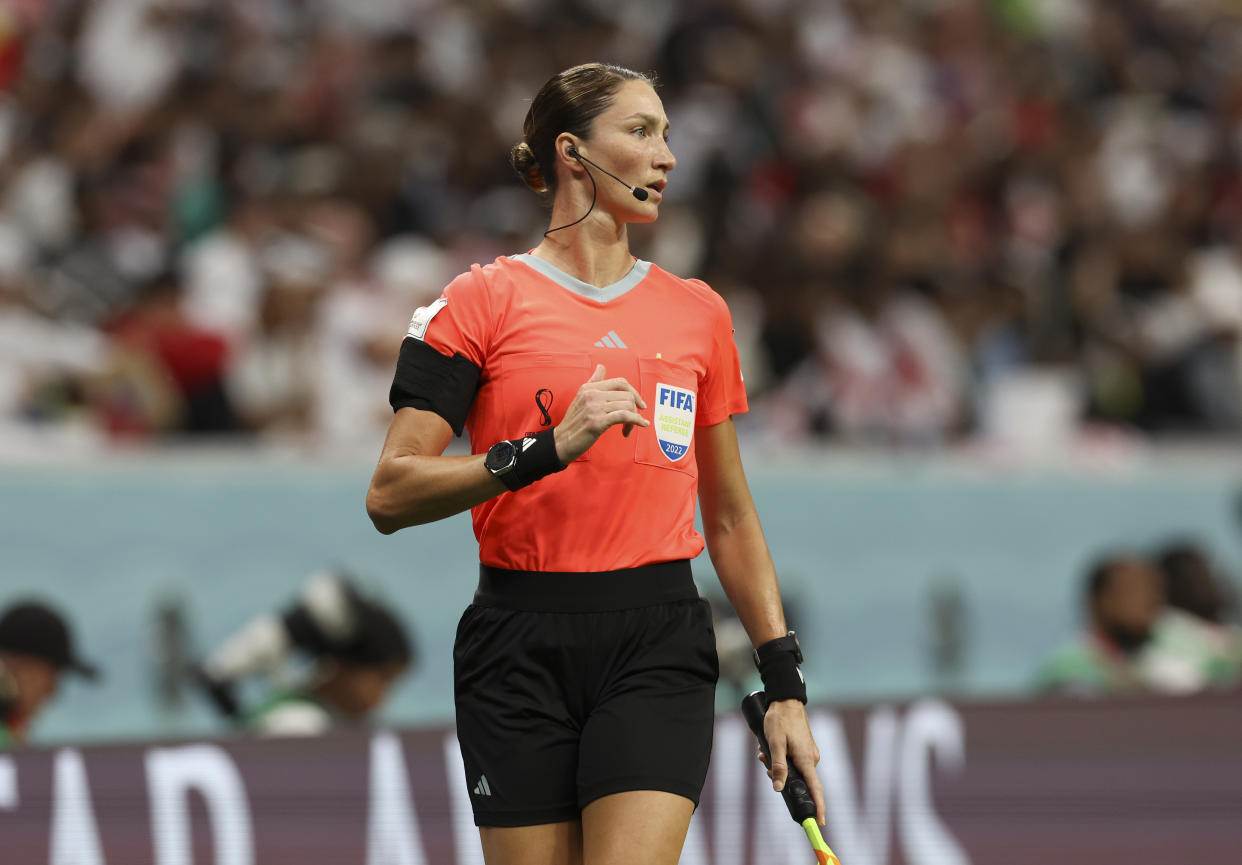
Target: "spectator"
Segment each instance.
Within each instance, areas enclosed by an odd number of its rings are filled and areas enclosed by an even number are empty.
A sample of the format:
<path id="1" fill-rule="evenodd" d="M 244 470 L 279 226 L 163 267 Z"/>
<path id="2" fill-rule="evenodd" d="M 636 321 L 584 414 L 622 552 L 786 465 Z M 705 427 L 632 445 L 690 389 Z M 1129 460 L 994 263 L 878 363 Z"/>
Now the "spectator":
<path id="1" fill-rule="evenodd" d="M 134 432 L 197 434 L 220 434 L 233 432 L 237 425 L 224 385 L 228 346 L 223 335 L 195 324 L 181 310 L 181 286 L 174 274 L 162 273 L 148 283 L 134 306 L 109 325 L 108 330 L 117 349 L 134 360 L 130 369 L 143 370 L 151 377 L 149 387 L 166 390 L 173 409 L 165 419 L 131 418 L 125 420 L 136 425 Z"/>
<path id="2" fill-rule="evenodd" d="M 846 440 L 869 440 L 892 443 L 933 444 L 943 441 L 958 429 L 963 411 L 964 367 L 960 350 L 934 301 L 906 288 L 899 289 L 882 276 L 872 283 L 856 286 L 848 302 L 842 305 L 822 323 L 819 341 L 835 426 Z"/>
<path id="3" fill-rule="evenodd" d="M 231 348 L 241 346 L 257 327 L 262 283 L 256 252 L 270 226 L 271 216 L 261 202 L 243 199 L 229 205 L 225 222 L 188 245 L 181 258 L 185 280 L 184 308 L 188 319 L 205 328 L 218 331 L 227 337 Z"/>
<path id="4" fill-rule="evenodd" d="M 22 232 L 14 225 L 0 222 L 0 438 L 7 446 L 14 439 L 33 438 L 42 424 L 67 431 L 69 418 L 81 419 L 92 379 L 107 365 L 108 341 L 99 330 L 68 320 L 52 318 L 38 311 L 29 299 L 34 253 Z"/>
<path id="5" fill-rule="evenodd" d="M 1179 541 L 1167 545 L 1157 553 L 1155 559 L 1161 571 L 1168 605 L 1157 622 L 1156 631 L 1157 642 L 1183 657 L 1194 659 L 1196 667 L 1201 670 L 1205 686 L 1232 687 L 1242 680 L 1242 630 L 1230 620 L 1232 599 L 1226 579 L 1219 575 L 1208 553 L 1199 545 L 1189 541 Z"/>
<path id="6" fill-rule="evenodd" d="M 374 229 L 368 216 L 359 208 L 340 202 L 321 202 L 306 213 L 305 228 L 331 251 L 337 274 L 320 305 L 315 328 L 320 335 L 317 360 L 314 432 L 323 441 L 340 446 L 361 441 L 371 445 L 382 438 L 392 414 L 386 398 L 398 352 L 407 307 L 397 307 L 369 254 Z"/>
<path id="7" fill-rule="evenodd" d="M 1036 686 L 1040 692 L 1093 696 L 1145 693 L 1181 694 L 1199 690 L 1212 683 L 1212 668 L 1196 643 L 1171 635 L 1164 619 L 1165 604 L 1164 581 L 1158 568 L 1145 558 L 1133 553 L 1112 553 L 1100 559 L 1088 572 L 1085 588 L 1087 627 L 1081 636 L 1049 657 L 1036 674 Z"/>
<path id="8" fill-rule="evenodd" d="M 56 693 L 62 674 L 74 673 L 91 680 L 98 678 L 98 670 L 77 655 L 71 630 L 64 617 L 46 604 L 36 601 L 25 601 L 11 604 L 0 616 L 0 749 L 26 744 L 32 726 L 41 710 Z"/>
<path id="9" fill-rule="evenodd" d="M 211 698 L 216 708 L 241 727 L 260 735 L 318 735 L 341 723 L 365 720 L 381 706 L 395 682 L 414 665 L 414 652 L 405 627 L 389 608 L 360 594 L 350 579 L 341 573 L 316 574 L 307 582 L 298 600 L 281 614 L 264 615 L 252 621 L 223 644 L 199 666 L 196 677 Z M 268 679 L 269 693 L 257 704 L 244 706 L 237 692 L 245 679 L 260 675 Z M 280 679 L 294 649 L 311 658 L 310 672 L 299 681 L 287 686 Z"/>
<path id="10" fill-rule="evenodd" d="M 1058 650 L 1037 673 L 1037 686 L 1040 691 L 1087 695 L 1125 694 L 1150 690 L 1149 669 L 1145 652 L 1151 644 L 1154 626 L 1164 603 L 1159 573 L 1143 559 L 1134 554 L 1110 554 L 1099 560 L 1089 571 L 1085 586 L 1087 625 L 1085 632 L 1071 644 Z"/>
<path id="11" fill-rule="evenodd" d="M 321 346 L 321 334 L 314 326 L 330 273 L 329 257 L 320 244 L 299 235 L 289 234 L 272 240 L 262 251 L 261 258 L 266 281 L 261 295 L 258 328 L 240 351 L 228 374 L 227 391 L 248 431 L 265 436 L 304 437 L 312 433 L 318 393 L 315 377 Z"/>

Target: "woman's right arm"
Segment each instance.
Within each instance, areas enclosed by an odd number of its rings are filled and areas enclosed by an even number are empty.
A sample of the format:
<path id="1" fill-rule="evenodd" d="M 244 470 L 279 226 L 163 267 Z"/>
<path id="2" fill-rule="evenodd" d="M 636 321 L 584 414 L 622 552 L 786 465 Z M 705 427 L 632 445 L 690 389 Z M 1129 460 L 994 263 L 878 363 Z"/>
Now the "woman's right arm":
<path id="1" fill-rule="evenodd" d="M 395 413 L 367 494 L 367 511 L 377 529 L 387 535 L 406 527 L 435 521 L 468 509 L 506 491 L 507 487 L 484 467 L 485 455 L 442 456 L 454 432 L 446 420 L 435 412 L 405 406 Z M 648 426 L 650 422 L 637 412 L 646 406 L 636 389 L 624 378 L 605 379 L 604 365 L 598 365 L 590 378 L 580 387 L 561 422 L 554 429 L 557 457 L 566 466 L 587 450 L 607 428 L 620 423 L 626 436 L 633 425 Z"/>
<path id="2" fill-rule="evenodd" d="M 451 427 L 438 413 L 404 406 L 396 412 L 390 426 L 366 499 L 367 513 L 380 533 L 389 534 L 408 526 L 432 522 L 468 509 L 505 491 L 505 485 L 484 467 L 484 455 L 442 456 L 453 435 Z"/>

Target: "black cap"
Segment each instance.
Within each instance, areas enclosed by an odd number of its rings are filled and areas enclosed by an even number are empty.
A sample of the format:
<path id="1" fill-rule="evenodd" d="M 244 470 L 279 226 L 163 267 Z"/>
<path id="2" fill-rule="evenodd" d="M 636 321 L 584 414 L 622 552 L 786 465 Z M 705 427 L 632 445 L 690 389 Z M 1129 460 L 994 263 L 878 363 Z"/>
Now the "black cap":
<path id="1" fill-rule="evenodd" d="M 61 615 L 46 605 L 32 600 L 12 605 L 0 615 L 0 650 L 42 658 L 50 662 L 60 670 L 75 672 L 89 679 L 96 679 L 99 674 L 98 669 L 77 656 L 74 649 L 72 636 L 67 622 Z"/>

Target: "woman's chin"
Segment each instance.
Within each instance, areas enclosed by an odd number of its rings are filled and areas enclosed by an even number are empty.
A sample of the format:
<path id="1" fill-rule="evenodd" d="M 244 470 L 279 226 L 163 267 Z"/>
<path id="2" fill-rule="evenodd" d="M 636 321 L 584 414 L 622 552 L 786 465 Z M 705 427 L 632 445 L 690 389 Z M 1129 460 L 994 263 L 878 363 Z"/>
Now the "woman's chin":
<path id="1" fill-rule="evenodd" d="M 634 210 L 629 216 L 627 222 L 638 224 L 647 224 L 655 222 L 659 217 L 658 207 L 646 206 Z"/>

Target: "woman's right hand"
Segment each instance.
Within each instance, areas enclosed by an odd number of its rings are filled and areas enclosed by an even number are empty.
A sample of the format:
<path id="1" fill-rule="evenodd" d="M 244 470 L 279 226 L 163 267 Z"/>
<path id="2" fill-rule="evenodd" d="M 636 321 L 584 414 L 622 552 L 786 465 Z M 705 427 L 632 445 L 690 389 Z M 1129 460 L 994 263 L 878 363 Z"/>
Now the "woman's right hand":
<path id="1" fill-rule="evenodd" d="M 563 419 L 553 432 L 558 459 L 565 466 L 585 453 L 608 428 L 617 424 L 623 424 L 623 435 L 628 436 L 635 425 L 646 427 L 651 423 L 639 414 L 638 409 L 646 409 L 646 404 L 637 390 L 624 378 L 605 379 L 605 366 L 599 363 L 590 378 L 580 386 Z"/>

